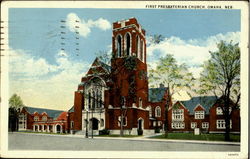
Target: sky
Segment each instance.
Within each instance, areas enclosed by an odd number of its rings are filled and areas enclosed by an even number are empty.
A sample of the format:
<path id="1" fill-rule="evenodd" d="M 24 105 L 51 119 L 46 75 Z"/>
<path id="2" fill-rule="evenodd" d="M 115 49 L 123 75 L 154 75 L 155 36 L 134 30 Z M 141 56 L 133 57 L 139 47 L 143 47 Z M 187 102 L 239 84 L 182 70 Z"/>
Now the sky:
<path id="1" fill-rule="evenodd" d="M 35 107 L 49 108 L 53 109 L 66 110 L 73 106 L 74 100 L 74 94 L 81 79 L 89 68 L 99 51 L 104 51 L 111 52 L 112 28 L 112 23 L 124 19 L 135 17 L 141 25 L 146 31 L 147 38 L 152 35 L 159 34 L 164 36 L 163 42 L 157 44 L 153 44 L 147 41 L 147 62 L 150 67 L 155 67 L 160 57 L 164 57 L 167 54 L 173 54 L 179 64 L 186 63 L 195 77 L 199 77 L 201 70 L 201 64 L 209 58 L 209 51 L 215 51 L 217 43 L 222 40 L 235 43 L 240 42 L 240 10 L 182 10 L 130 9 L 96 9 L 38 8 L 9 8 L 9 45 L 10 49 L 9 76 L 10 96 L 14 93 L 20 95 L 25 105 Z"/>

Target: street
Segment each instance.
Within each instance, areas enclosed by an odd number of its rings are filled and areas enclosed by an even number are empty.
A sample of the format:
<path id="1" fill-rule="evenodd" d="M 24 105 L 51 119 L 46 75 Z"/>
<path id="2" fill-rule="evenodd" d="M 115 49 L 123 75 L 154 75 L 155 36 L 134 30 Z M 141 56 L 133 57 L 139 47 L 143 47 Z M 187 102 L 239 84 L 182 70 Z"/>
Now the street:
<path id="1" fill-rule="evenodd" d="M 118 139 L 100 138 L 96 137 L 92 138 L 86 138 L 77 136 L 65 135 L 50 135 L 44 134 L 22 133 L 9 133 L 9 150 L 71 150 L 82 151 L 80 150 L 103 151 L 240 151 L 240 145 L 234 144 L 199 143 L 193 143 L 182 141 L 184 142 L 177 142 L 165 140 L 163 141 L 140 139 L 130 138 L 122 139 L 116 138 Z"/>

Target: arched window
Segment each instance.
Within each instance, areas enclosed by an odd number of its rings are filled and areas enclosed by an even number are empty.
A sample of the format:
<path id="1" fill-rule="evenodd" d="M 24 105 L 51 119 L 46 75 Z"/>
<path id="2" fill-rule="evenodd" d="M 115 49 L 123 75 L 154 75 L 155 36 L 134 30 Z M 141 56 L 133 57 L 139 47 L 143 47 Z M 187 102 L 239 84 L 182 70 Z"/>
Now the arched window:
<path id="1" fill-rule="evenodd" d="M 128 32 L 125 37 L 126 37 L 126 55 L 129 56 L 130 54 L 130 50 L 131 48 L 130 43 L 131 42 L 130 38 L 131 40 L 130 35 Z"/>
<path id="2" fill-rule="evenodd" d="M 161 109 L 158 105 L 155 110 L 155 117 L 160 117 L 161 115 Z"/>
<path id="3" fill-rule="evenodd" d="M 137 58 L 141 59 L 140 58 L 140 41 L 139 36 L 137 36 L 136 41 L 136 50 Z"/>
<path id="4" fill-rule="evenodd" d="M 142 107 L 142 100 L 143 99 L 139 98 L 139 107 Z"/>
<path id="5" fill-rule="evenodd" d="M 144 41 L 142 39 L 141 44 L 142 42 L 142 47 L 141 51 L 142 51 L 141 55 L 141 59 L 143 63 L 144 61 Z"/>
<path id="6" fill-rule="evenodd" d="M 96 102 L 96 95 L 94 89 L 92 92 L 92 109 L 94 109 L 96 105 L 94 104 L 96 104 L 95 100 Z"/>
<path id="7" fill-rule="evenodd" d="M 121 57 L 122 49 L 122 40 L 120 35 L 118 35 L 117 38 L 117 45 L 116 43 L 117 49 L 117 57 Z"/>
<path id="8" fill-rule="evenodd" d="M 90 110 L 91 104 L 91 92 L 89 90 L 88 95 L 88 105 L 89 103 L 88 107 Z"/>
<path id="9" fill-rule="evenodd" d="M 100 126 L 103 127 L 104 125 L 104 120 L 102 118 L 100 121 Z"/>
<path id="10" fill-rule="evenodd" d="M 143 48 L 142 50 L 143 46 L 143 41 L 141 39 L 140 48 L 140 60 L 143 61 L 142 58 L 143 60 L 143 54 L 142 56 L 143 53 L 142 52 Z"/>

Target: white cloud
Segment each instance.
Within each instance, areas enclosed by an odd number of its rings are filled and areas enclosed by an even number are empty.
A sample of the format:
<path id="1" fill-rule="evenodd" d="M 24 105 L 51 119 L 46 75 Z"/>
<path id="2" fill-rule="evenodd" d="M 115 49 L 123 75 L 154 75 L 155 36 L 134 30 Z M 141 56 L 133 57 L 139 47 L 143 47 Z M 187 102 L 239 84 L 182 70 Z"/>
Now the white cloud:
<path id="1" fill-rule="evenodd" d="M 147 48 L 148 62 L 151 66 L 155 67 L 156 63 L 159 59 L 159 57 L 163 57 L 167 54 L 173 54 L 179 64 L 184 63 L 186 63 L 189 67 L 190 65 L 190 70 L 194 75 L 195 77 L 199 77 L 200 71 L 201 73 L 201 68 L 200 66 L 204 61 L 208 59 L 210 55 L 208 51 L 213 51 L 217 50 L 217 43 L 218 43 L 222 40 L 226 41 L 227 42 L 233 41 L 233 43 L 238 43 L 240 39 L 240 32 L 229 32 L 225 34 L 218 34 L 214 36 L 209 37 L 205 39 L 197 39 L 183 40 L 178 37 L 174 37 L 166 38 L 161 42 L 158 44 L 150 44 L 149 42 L 149 47 Z"/>
<path id="2" fill-rule="evenodd" d="M 14 93 L 20 95 L 26 105 L 32 106 L 45 107 L 53 109 L 60 109 L 65 110 L 72 106 L 74 101 L 74 93 L 77 89 L 77 87 L 81 80 L 81 78 L 90 66 L 87 62 L 79 62 L 72 60 L 68 57 L 67 53 L 63 51 L 59 51 L 55 57 L 56 63 L 54 64 L 49 64 L 45 59 L 41 58 L 35 58 L 28 54 L 24 51 L 20 50 L 11 50 L 12 54 L 16 56 L 9 56 L 11 57 L 15 57 L 10 59 L 10 95 Z M 64 56 L 60 56 L 63 54 Z"/>
<path id="3" fill-rule="evenodd" d="M 91 19 L 86 22 L 84 19 L 80 19 L 77 14 L 73 13 L 69 13 L 67 16 L 66 21 L 66 25 L 72 33 L 73 32 L 79 32 L 79 36 L 80 35 L 84 37 L 87 37 L 90 33 L 91 32 L 91 28 L 95 27 L 105 31 L 111 28 L 111 25 L 109 21 L 105 19 L 101 18 L 98 18 L 100 19 L 94 21 L 94 20 Z"/>

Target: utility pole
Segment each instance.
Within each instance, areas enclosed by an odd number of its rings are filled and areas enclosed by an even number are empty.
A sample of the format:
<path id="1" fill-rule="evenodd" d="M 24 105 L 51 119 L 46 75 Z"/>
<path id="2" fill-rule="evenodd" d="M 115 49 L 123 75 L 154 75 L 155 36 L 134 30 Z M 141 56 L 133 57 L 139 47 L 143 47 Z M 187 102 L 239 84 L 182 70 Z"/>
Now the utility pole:
<path id="1" fill-rule="evenodd" d="M 124 120 L 123 113 L 123 107 L 125 107 L 125 105 L 126 101 L 124 96 L 122 96 L 121 101 L 121 114 L 120 127 L 121 128 L 120 132 L 120 136 L 123 136 L 123 122 L 124 124 L 123 118 Z"/>
<path id="2" fill-rule="evenodd" d="M 86 109 L 86 133 L 85 137 L 88 138 L 88 109 Z"/>

